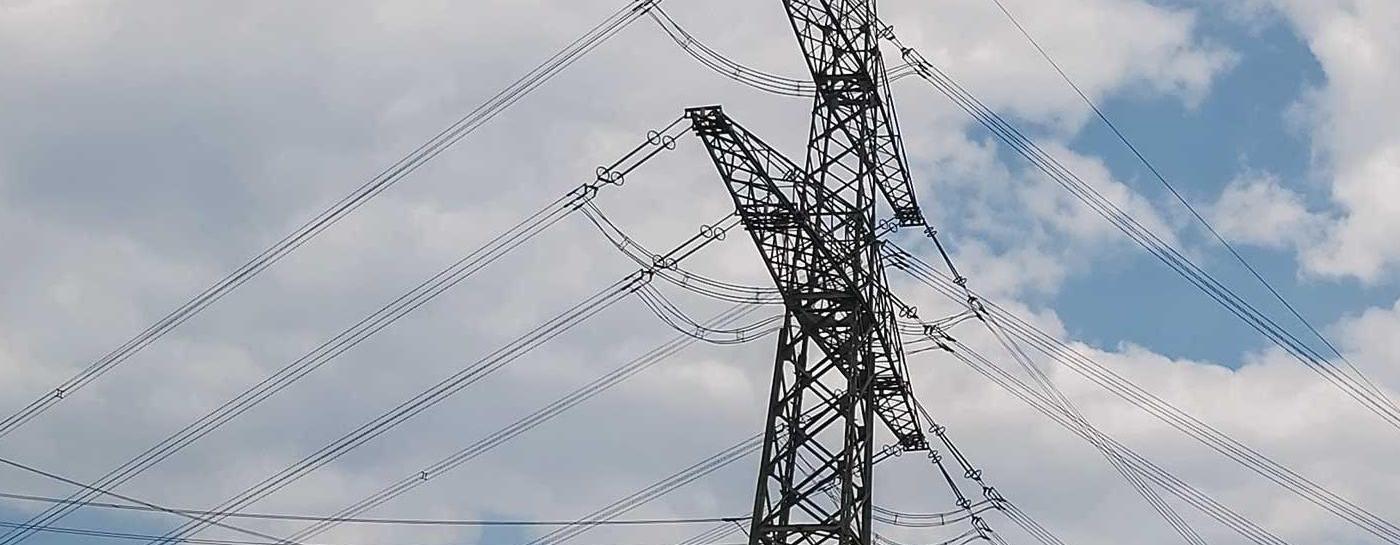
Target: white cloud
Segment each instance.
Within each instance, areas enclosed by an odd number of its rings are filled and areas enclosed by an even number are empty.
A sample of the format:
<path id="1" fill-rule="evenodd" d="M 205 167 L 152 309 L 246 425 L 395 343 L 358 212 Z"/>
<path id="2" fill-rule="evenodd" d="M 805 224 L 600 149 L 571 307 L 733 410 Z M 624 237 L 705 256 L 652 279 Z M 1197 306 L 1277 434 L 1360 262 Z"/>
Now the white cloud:
<path id="1" fill-rule="evenodd" d="M 1229 182 L 1210 212 L 1212 225 L 1226 238 L 1268 247 L 1279 248 L 1303 245 L 1315 238 L 1325 219 L 1307 210 L 1302 197 L 1282 185 L 1277 177 L 1266 173 L 1250 173 Z"/>
<path id="2" fill-rule="evenodd" d="M 1173 96 L 1190 105 L 1204 96 L 1217 75 L 1234 65 L 1234 52 L 1203 40 L 1196 35 L 1196 14 L 1187 10 L 1169 8 L 1151 3 L 1110 0 L 1076 1 L 1053 0 L 1037 1 L 1006 1 L 1007 5 L 1089 96 L 1099 100 L 1110 94 L 1140 92 Z M 893 3 L 880 9 L 896 23 L 896 31 L 995 109 L 1073 132 L 1089 119 L 1089 111 L 993 4 L 976 0 L 947 0 L 932 6 L 926 3 Z"/>
<path id="3" fill-rule="evenodd" d="M 1400 4 L 1387 0 L 1262 0 L 1255 5 L 1271 5 L 1297 30 L 1321 65 L 1327 81 L 1300 104 L 1311 126 L 1319 174 L 1327 183 L 1338 217 L 1326 226 L 1326 236 L 1303 250 L 1304 267 L 1314 274 L 1335 277 L 1351 277 L 1373 283 L 1391 279 L 1400 256 L 1400 245 L 1394 244 L 1392 234 L 1400 230 L 1400 111 L 1393 107 L 1394 89 L 1400 86 L 1400 37 L 1393 30 L 1395 21 L 1400 20 Z"/>

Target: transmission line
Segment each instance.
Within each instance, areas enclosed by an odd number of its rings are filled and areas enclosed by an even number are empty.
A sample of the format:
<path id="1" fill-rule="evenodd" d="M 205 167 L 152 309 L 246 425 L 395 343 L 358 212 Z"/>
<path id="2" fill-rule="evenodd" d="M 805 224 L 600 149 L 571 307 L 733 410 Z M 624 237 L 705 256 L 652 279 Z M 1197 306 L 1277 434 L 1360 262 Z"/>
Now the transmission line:
<path id="1" fill-rule="evenodd" d="M 0 528 L 5 528 L 63 535 L 69 535 L 114 540 L 144 540 L 159 537 L 154 535 L 85 528 L 76 528 L 72 527 L 37 525 L 0 521 Z M 269 541 L 236 540 L 230 539 L 194 539 L 184 542 L 195 545 L 279 545 L 275 542 Z"/>
<path id="2" fill-rule="evenodd" d="M 725 77 L 740 83 L 769 93 L 798 98 L 811 98 L 816 96 L 816 85 L 809 80 L 779 75 L 746 66 L 711 48 L 687 31 L 659 6 L 655 6 L 648 14 L 659 27 L 686 53 L 707 68 Z M 915 71 L 911 65 L 903 64 L 889 69 L 887 76 L 888 81 L 893 82 L 914 75 Z"/>
<path id="3" fill-rule="evenodd" d="M 982 481 L 981 472 L 972 468 L 966 459 L 946 435 L 944 428 L 938 425 L 916 399 L 915 404 L 934 432 L 965 468 L 965 477 L 974 479 L 982 486 L 987 499 L 974 503 L 964 496 L 936 453 L 931 453 L 930 457 L 939 468 L 957 499 L 961 510 L 947 513 L 903 513 L 872 505 L 874 519 L 880 522 L 897 526 L 912 527 L 939 526 L 972 519 L 974 526 L 986 526 L 979 518 L 980 513 L 990 508 L 1005 509 L 1010 505 L 1001 495 Z M 585 212 L 604 236 L 622 253 L 640 265 L 665 262 L 636 241 L 613 222 L 592 202 L 585 206 Z M 686 280 L 676 284 L 689 288 L 695 283 L 734 290 L 745 295 L 696 290 L 702 295 L 721 300 L 729 300 L 732 295 L 740 300 L 769 301 L 779 299 L 776 289 L 747 287 L 686 273 L 677 265 L 666 270 L 684 272 Z M 716 237 L 722 239 L 727 230 L 707 228 L 701 231 L 713 231 Z M 1039 530 L 1042 535 L 1049 535 L 1047 531 L 1035 524 L 1028 532 Z M 1064 545 L 1052 536 L 1047 545 Z M 951 321 L 939 321 L 947 326 L 965 317 L 956 317 Z M 1027 517 L 1013 520 L 1020 524 L 1025 524 Z M 899 449 L 885 452 L 897 454 Z M 923 331 L 915 325 L 914 332 Z M 972 317 L 975 313 L 968 312 L 966 317 Z M 661 311 L 653 309 L 660 317 Z M 694 320 L 682 319 L 693 324 Z"/>
<path id="4" fill-rule="evenodd" d="M 1393 426 L 1400 430 L 1400 412 L 1391 409 L 1388 402 L 1375 396 L 1348 374 L 1342 373 L 1313 350 L 1218 280 L 1144 226 L 1042 149 L 1017 129 L 988 108 L 916 51 L 903 46 L 890 34 L 903 53 L 917 68 L 921 77 L 941 91 L 986 128 L 1043 172 L 1194 286 L 1316 373 Z"/>
<path id="5" fill-rule="evenodd" d="M 462 465 L 514 438 L 529 431 L 639 373 L 674 355 L 697 341 L 693 336 L 683 333 L 523 418 L 416 472 L 406 476 L 392 484 L 338 511 L 329 519 L 309 526 L 288 537 L 289 541 L 299 542 L 309 539 L 330 529 L 345 517 L 353 517 L 377 507 Z M 740 319 L 756 309 L 751 306 L 730 308 L 708 322 L 715 326 L 722 326 Z"/>
<path id="6" fill-rule="evenodd" d="M 238 511 L 271 494 L 354 449 L 510 363 L 553 338 L 569 330 L 648 283 L 654 275 L 654 268 L 643 268 L 625 277 L 519 338 L 358 428 L 221 504 L 216 510 Z M 714 236 L 701 233 L 689 238 L 663 256 L 663 262 L 680 262 L 716 240 Z M 197 533 L 207 525 L 201 522 L 191 522 L 171 531 L 161 543 Z"/>
<path id="7" fill-rule="evenodd" d="M 1400 430 L 1400 409 L 1343 356 L 1343 360 L 1355 373 L 1337 375 L 1337 370 L 1319 354 L 1290 333 L 1128 215 L 1092 187 L 1087 185 L 1057 160 L 1042 150 L 1017 129 L 988 108 L 916 51 L 902 46 L 887 27 L 887 37 L 894 41 L 909 62 L 905 65 L 930 82 L 996 136 L 1102 216 L 1212 299 L 1302 363 L 1395 427 Z M 700 42 L 681 29 L 674 32 L 673 39 L 710 69 L 767 92 L 794 96 L 788 83 L 773 83 L 792 80 L 743 66 L 708 48 L 695 52 Z M 652 16 L 665 28 L 680 29 L 676 21 Z M 1316 334 L 1320 334 L 1285 299 L 1284 304 Z M 1323 342 L 1336 352 L 1330 342 L 1323 338 Z"/>
<path id="8" fill-rule="evenodd" d="M 664 263 L 659 256 L 635 240 L 610 220 L 595 203 L 585 203 L 582 211 L 598 230 L 620 253 L 640 266 L 667 265 L 657 269 L 657 275 L 673 285 L 713 299 L 735 303 L 746 303 L 772 305 L 782 304 L 780 292 L 775 288 L 743 285 L 719 280 L 695 273 L 676 263 Z M 707 225 L 702 226 L 701 232 L 723 241 L 729 231 L 721 225 Z"/>
<path id="9" fill-rule="evenodd" d="M 83 388 L 280 260 L 483 125 L 620 31 L 656 5 L 661 0 L 630 0 L 627 4 L 469 113 L 448 126 L 432 138 L 253 258 L 181 305 L 115 349 L 90 364 L 78 373 L 0 422 L 0 438 L 5 437 L 70 395 Z"/>
<path id="10" fill-rule="evenodd" d="M 1205 541 L 1151 486 L 1144 477 L 1129 464 L 1120 453 L 1109 446 L 1107 435 L 1090 423 L 1080 410 L 1074 404 L 1021 348 L 1003 334 L 992 316 L 985 312 L 977 299 L 969 299 L 967 303 L 977 314 L 979 319 L 1007 352 L 1020 366 L 1039 388 L 1044 398 L 1050 400 L 1052 406 L 1083 432 L 1090 442 L 1151 506 L 1185 541 L 1198 545 L 1205 545 Z"/>
<path id="11" fill-rule="evenodd" d="M 1051 401 L 1054 408 L 1076 426 L 1108 462 L 1170 527 L 1189 543 L 1204 545 L 1204 539 L 1157 493 L 1140 473 L 1123 459 L 1122 455 L 1107 445 L 1107 436 L 1090 423 L 1074 404 L 1032 360 L 1014 342 L 1000 334 L 978 300 L 967 287 L 967 279 L 959 276 L 956 283 L 967 297 L 961 302 L 975 318 L 987 325 L 988 329 L 1039 388 L 1044 396 Z M 925 329 L 915 327 L 914 332 L 935 340 L 949 325 L 965 321 L 965 312 L 952 317 L 923 325 Z M 934 460 L 962 504 L 967 502 L 934 452 Z M 906 307 L 904 315 L 917 318 L 917 311 Z M 927 234 L 943 250 L 931 229 Z M 969 475 L 975 474 L 975 470 L 964 464 Z M 888 256 L 891 251 L 882 246 L 882 255 Z M 944 257 L 952 270 L 952 260 L 944 253 Z M 899 326 L 902 333 L 909 333 L 908 326 Z M 989 498 L 993 495 L 984 484 L 984 490 Z"/>
<path id="12" fill-rule="evenodd" d="M 580 519 L 580 524 L 562 527 L 532 541 L 525 545 L 558 545 L 573 539 L 597 526 L 583 521 L 615 519 L 678 488 L 710 474 L 734 462 L 758 451 L 763 446 L 764 434 L 759 432 L 692 465 L 594 511 Z M 811 418 L 819 413 L 815 408 L 801 414 L 801 418 Z M 779 433 L 787 433 L 783 428 Z"/>
<path id="13" fill-rule="evenodd" d="M 952 441 L 947 432 L 947 428 L 936 421 L 928 410 L 916 398 L 915 405 L 917 412 L 925 421 L 929 430 L 943 446 L 945 451 L 951 455 L 963 472 L 963 477 L 972 480 L 979 486 L 985 499 L 979 502 L 973 502 L 961 494 L 944 464 L 942 455 L 930 456 L 945 479 L 958 495 L 960 503 L 966 511 L 971 512 L 975 507 L 984 503 L 991 504 L 1015 524 L 1044 545 L 1065 545 L 1054 534 L 1037 522 L 1015 504 L 1007 499 L 994 487 L 985 481 L 982 470 L 976 468 L 962 451 Z M 911 309 L 910 315 L 917 315 Z"/>
<path id="14" fill-rule="evenodd" d="M 1284 542 L 1178 478 L 1109 437 L 1103 436 L 1103 444 L 1137 472 L 1159 487 L 1177 496 L 1228 527 L 1261 545 L 1282 545 Z M 952 354 L 957 358 L 1057 422 L 1091 443 L 1094 438 L 1061 410 L 1049 395 L 1034 389 L 941 330 L 931 329 L 924 334 L 941 349 Z M 962 304 L 969 304 L 961 295 L 967 292 L 965 286 L 959 283 L 957 288 L 939 285 L 930 285 L 947 297 Z"/>
<path id="15" fill-rule="evenodd" d="M 1331 513 L 1391 543 L 1400 542 L 1400 528 L 1275 461 L 1147 391 L 994 302 L 977 295 L 987 312 L 999 316 L 1007 331 L 1055 361 L 1075 371 L 1089 380 L 1234 461 Z M 912 254 L 894 245 L 887 245 L 892 263 L 915 279 L 960 304 L 964 302 L 959 288 L 944 274 Z"/>
<path id="16" fill-rule="evenodd" d="M 0 527 L 18 529 L 31 529 L 38 532 L 80 536 L 114 540 L 137 541 L 156 539 L 161 536 L 147 534 L 85 528 L 78 528 L 58 526 L 38 526 L 9 522 L 0 521 Z M 201 538 L 186 538 L 180 542 L 196 545 L 283 545 L 284 542 L 223 539 Z M 715 544 L 717 538 L 695 543 L 698 545 Z M 338 544 L 322 543 L 313 545 L 344 545 Z M 683 544 L 650 544 L 654 545 L 685 545 Z M 732 545 L 744 545 L 742 544 L 728 544 Z"/>
<path id="17" fill-rule="evenodd" d="M 1359 380 L 1369 393 L 1380 398 L 1394 411 L 1400 411 L 1389 397 L 1363 373 L 1269 281 L 1225 238 L 1213 226 L 1157 168 L 1089 96 L 1080 87 L 1027 30 L 1001 0 L 992 0 L 997 7 L 1057 73 L 1075 92 L 1097 117 L 1135 157 L 1213 237 L 1224 248 L 1301 323 L 1337 357 L 1346 365 L 1355 379 Z"/>
<path id="18" fill-rule="evenodd" d="M 132 503 L 88 502 L 87 507 L 113 510 L 194 515 L 202 517 L 219 516 L 242 519 L 312 522 L 322 523 L 401 526 L 451 526 L 474 527 L 505 526 L 561 526 L 575 524 L 577 520 L 475 519 L 380 518 L 374 518 L 336 515 L 324 516 L 278 513 L 252 513 L 213 511 L 178 508 L 162 508 Z M 603 521 L 597 523 L 604 525 L 631 526 L 664 525 L 728 522 L 744 519 L 748 517 L 724 516 L 720 517 L 698 517 L 627 519 Z M 71 500 L 46 496 L 0 492 L 0 498 L 32 502 L 55 504 L 71 503 Z M 160 536 L 149 536 L 153 539 Z"/>
<path id="19" fill-rule="evenodd" d="M 953 537 L 940 541 L 927 544 L 928 545 L 963 545 L 981 540 L 986 541 L 992 541 L 991 537 L 978 531 L 977 529 L 969 529 Z M 878 533 L 873 533 L 872 536 L 875 542 L 880 545 L 906 545 L 908 544 L 888 538 Z"/>
<path id="20" fill-rule="evenodd" d="M 1149 486 L 1147 481 L 1181 498 L 1227 526 L 1262 545 L 1282 545 L 1282 541 L 1210 498 L 1091 426 L 1075 411 L 1066 409 L 1067 398 L 1034 365 L 1024 351 L 1014 344 L 1008 345 L 1005 335 L 989 325 L 993 334 L 1024 367 L 1029 364 L 1032 377 L 1039 375 L 1038 392 L 956 340 L 943 329 L 929 322 L 921 322 L 924 328 L 916 332 L 940 349 L 952 354 L 1087 441 L 1106 456 L 1124 476 L 1135 475 L 1144 488 Z M 929 282 L 925 283 L 946 297 L 976 313 L 985 321 L 986 311 L 980 300 L 967 286 L 967 278 L 960 276 L 945 285 Z M 1008 509 L 1010 518 L 1044 543 L 1059 543 L 1057 539 L 1021 512 Z M 916 262 L 932 270 L 926 263 L 890 244 L 883 244 L 886 256 L 892 247 L 899 252 L 894 261 L 895 266 L 908 271 L 907 264 Z M 917 310 L 904 304 L 904 315 L 917 320 Z M 978 473 L 958 454 L 967 473 L 974 475 Z M 984 484 L 984 493 L 990 498 L 998 497 L 994 490 Z M 963 353 L 971 354 L 982 362 L 980 367 Z M 949 257 L 944 253 L 950 269 L 955 270 Z M 1179 516 L 1168 506 L 1170 513 L 1180 520 Z M 1154 510 L 1164 515 L 1154 502 Z M 1153 497 L 1165 504 L 1154 492 Z M 1191 534 L 1199 540 L 1193 529 Z"/>
<path id="21" fill-rule="evenodd" d="M 758 451 L 762 444 L 763 438 L 762 434 L 756 434 L 703 460 L 595 511 L 579 519 L 579 523 L 555 530 L 528 543 L 527 545 L 558 545 L 572 539 L 598 526 L 593 521 L 614 519 L 653 500 L 671 491 L 712 473 L 717 470 Z"/>
<path id="22" fill-rule="evenodd" d="M 155 511 L 165 512 L 194 520 L 208 520 L 197 515 L 178 511 L 109 490 L 94 487 L 27 464 L 4 458 L 0 458 L 0 463 L 37 476 L 94 491 L 95 493 L 126 501 Z M 211 524 L 249 536 L 277 540 L 273 536 L 227 524 L 211 521 Z M 13 531 L 37 531 L 48 526 L 40 524 L 25 523 L 6 526 Z"/>
<path id="23" fill-rule="evenodd" d="M 1106 438 L 1107 446 L 1154 484 L 1181 499 L 1246 538 L 1261 545 L 1284 545 L 1286 542 L 1212 499 L 1208 496 L 1111 438 Z M 1074 423 L 1055 410 L 1053 401 L 1017 379 L 965 345 L 959 343 L 950 352 L 960 361 L 1009 391 L 1036 409 L 1086 440 L 1091 440 Z"/>
<path id="24" fill-rule="evenodd" d="M 622 184 L 628 174 L 661 152 L 675 146 L 666 146 L 664 137 L 681 128 L 678 118 L 659 132 L 654 132 L 644 141 L 609 165 L 599 167 L 595 180 L 584 183 L 532 214 L 491 240 L 294 361 L 140 454 L 110 471 L 97 481 L 96 486 L 103 489 L 116 487 L 171 456 L 269 398 L 473 275 L 568 216 L 608 186 Z M 69 497 L 79 503 L 55 506 L 30 519 L 28 524 L 46 524 L 63 517 L 81 505 L 81 501 L 95 497 L 91 491 L 78 491 Z M 13 530 L 0 537 L 0 545 L 12 545 L 32 534 Z"/>

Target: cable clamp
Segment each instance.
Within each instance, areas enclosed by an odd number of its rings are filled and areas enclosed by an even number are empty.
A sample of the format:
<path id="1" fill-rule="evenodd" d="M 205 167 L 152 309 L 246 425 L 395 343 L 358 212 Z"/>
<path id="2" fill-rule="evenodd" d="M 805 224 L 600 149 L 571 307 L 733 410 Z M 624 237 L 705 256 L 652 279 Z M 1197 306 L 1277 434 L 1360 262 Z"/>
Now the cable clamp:
<path id="1" fill-rule="evenodd" d="M 599 185 L 592 183 L 585 183 L 578 188 L 579 194 L 574 198 L 578 201 L 571 205 L 574 210 L 581 208 L 585 203 L 592 200 L 599 193 Z"/>
<path id="2" fill-rule="evenodd" d="M 973 295 L 969 295 L 968 302 L 972 310 L 979 320 L 985 321 L 987 316 L 989 315 L 988 311 L 979 298 Z"/>

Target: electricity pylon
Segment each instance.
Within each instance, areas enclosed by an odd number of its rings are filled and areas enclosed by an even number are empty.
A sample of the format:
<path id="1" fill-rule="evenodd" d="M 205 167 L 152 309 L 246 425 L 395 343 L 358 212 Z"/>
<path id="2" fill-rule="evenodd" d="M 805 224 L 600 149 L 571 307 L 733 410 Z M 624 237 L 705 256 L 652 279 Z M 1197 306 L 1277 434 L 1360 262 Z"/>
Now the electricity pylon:
<path id="1" fill-rule="evenodd" d="M 694 130 L 703 140 L 782 296 L 786 308 L 784 325 L 780 333 L 750 534 L 750 545 L 871 544 L 873 437 L 875 419 L 883 421 L 904 451 L 929 448 L 916 417 L 894 311 L 881 263 L 876 230 L 876 192 L 884 195 L 899 226 L 925 226 L 916 202 L 877 41 L 878 23 L 873 0 L 787 0 L 783 1 L 817 90 L 805 166 L 800 167 L 738 125 L 717 106 L 687 109 Z"/>

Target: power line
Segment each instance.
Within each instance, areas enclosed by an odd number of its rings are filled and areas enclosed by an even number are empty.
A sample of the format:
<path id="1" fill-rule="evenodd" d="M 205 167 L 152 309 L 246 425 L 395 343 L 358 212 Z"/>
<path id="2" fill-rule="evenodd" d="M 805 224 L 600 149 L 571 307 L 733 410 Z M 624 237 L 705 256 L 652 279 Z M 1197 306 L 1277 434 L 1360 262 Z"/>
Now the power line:
<path id="1" fill-rule="evenodd" d="M 599 168 L 595 180 L 582 184 L 527 217 L 468 254 L 310 351 L 163 440 L 108 472 L 95 485 L 103 489 L 116 487 L 180 451 L 330 362 L 345 352 L 449 290 L 564 219 L 607 186 L 621 184 L 626 175 L 655 156 L 662 150 L 670 149 L 659 135 L 668 135 L 680 125 L 675 120 L 654 136 L 650 136 L 611 164 Z M 56 505 L 30 519 L 27 524 L 46 524 L 60 519 L 81 506 L 81 501 L 95 497 L 91 491 L 79 491 L 68 497 L 79 502 L 68 505 Z M 32 534 L 12 530 L 0 539 L 0 545 L 12 545 Z"/>
<path id="2" fill-rule="evenodd" d="M 558 545 L 574 538 L 598 526 L 590 521 L 611 520 L 654 500 L 675 489 L 690 483 L 719 469 L 756 452 L 762 444 L 762 434 L 756 434 L 703 460 L 595 511 L 579 519 L 579 523 L 555 530 L 528 543 L 527 545 Z"/>
<path id="3" fill-rule="evenodd" d="M 1110 447 L 1110 438 L 1087 420 L 1075 405 L 1019 347 L 1007 339 L 994 327 L 994 323 L 967 288 L 965 282 L 961 278 L 958 284 L 968 295 L 962 303 L 987 327 L 1007 351 L 1036 383 L 1044 400 L 1101 454 L 1109 463 L 1169 526 L 1189 543 L 1204 545 L 1204 539 L 1149 485 L 1147 477 L 1125 459 L 1121 453 Z M 935 427 L 940 431 L 939 436 L 957 456 L 970 477 L 979 475 L 962 457 L 942 433 L 941 427 Z M 935 462 L 963 504 L 968 505 L 940 460 L 935 457 Z M 939 348 L 946 348 L 941 338 L 934 333 L 946 330 L 937 326 L 923 334 L 939 343 Z M 1000 496 L 980 481 L 980 475 L 977 481 L 984 486 L 984 495 L 991 499 Z M 932 422 L 926 410 L 919 405 L 920 412 Z M 910 316 L 918 316 L 911 309 Z M 1033 530 L 1029 527 L 1022 525 L 1029 532 Z"/>
<path id="4" fill-rule="evenodd" d="M 737 62 L 708 46 L 686 30 L 658 5 L 647 13 L 674 43 L 695 60 L 716 73 L 737 82 L 769 93 L 798 98 L 811 98 L 816 96 L 816 86 L 812 81 L 779 75 L 750 67 Z M 893 82 L 915 75 L 913 67 L 907 63 L 889 69 L 887 80 Z"/>
<path id="5" fill-rule="evenodd" d="M 161 536 L 147 534 L 85 528 L 78 528 L 58 526 L 40 526 L 0 521 L 0 527 L 16 529 L 32 530 L 37 532 L 73 535 L 103 539 L 140 541 L 145 540 L 157 539 Z M 178 542 L 196 545 L 282 545 L 284 542 L 201 538 L 186 538 Z M 313 545 L 349 545 L 341 544 L 322 543 Z M 678 544 L 651 544 L 655 545 L 680 545 Z M 713 539 L 704 543 L 714 543 Z M 727 544 L 731 545 L 745 545 L 743 544 Z"/>
<path id="6" fill-rule="evenodd" d="M 619 301 L 634 290 L 643 279 L 642 275 L 632 274 L 610 285 L 503 347 L 382 414 L 219 505 L 215 511 L 236 512 L 327 464 L 503 367 L 555 337 L 568 331 Z M 194 521 L 169 532 L 158 543 L 173 541 L 203 529 L 207 524 L 202 521 Z"/>
<path id="7" fill-rule="evenodd" d="M 568 331 L 650 282 L 654 269 L 644 268 L 621 279 L 571 308 L 469 366 L 455 373 L 354 430 L 222 503 L 216 510 L 238 511 L 294 482 L 480 380 L 509 364 L 555 337 Z M 663 262 L 680 262 L 716 240 L 715 236 L 702 233 L 690 237 L 663 256 Z M 194 521 L 169 532 L 165 541 L 193 534 L 208 526 L 203 521 Z"/>
<path id="8" fill-rule="evenodd" d="M 1305 365 L 1395 427 L 1400 428 L 1400 410 L 1342 355 L 1338 354 L 1361 382 L 1348 374 L 1336 375 L 1332 366 L 1313 350 L 1191 261 L 1134 220 L 1029 140 L 1024 134 L 989 109 L 940 70 L 912 50 L 895 41 L 904 54 L 916 56 L 908 65 L 931 83 L 1011 147 L 1093 209 L 1208 296 Z M 671 19 L 657 20 L 665 28 L 674 27 L 673 39 L 709 68 L 766 92 L 796 96 L 787 91 L 792 86 L 782 82 L 790 79 L 753 69 L 734 62 L 706 47 L 703 59 L 691 49 L 700 43 Z M 1298 318 L 1315 330 L 1287 301 L 1283 301 Z M 1336 352 L 1324 336 L 1323 342 Z M 709 57 L 718 57 L 723 63 Z"/>
<path id="9" fill-rule="evenodd" d="M 288 537 L 289 541 L 303 541 L 325 532 L 336 525 L 335 520 L 360 514 L 379 506 L 460 466 L 520 435 L 533 429 L 679 352 L 697 341 L 689 335 L 679 335 L 610 372 L 511 424 L 502 428 L 438 461 L 402 478 L 395 482 L 336 512 L 332 519 L 309 526 Z M 756 309 L 751 306 L 730 308 L 709 322 L 716 325 L 723 325 L 741 318 Z"/>
<path id="10" fill-rule="evenodd" d="M 531 541 L 527 545 L 559 545 L 573 539 L 597 526 L 584 521 L 614 519 L 655 500 L 676 489 L 695 481 L 756 452 L 763 446 L 764 434 L 759 432 L 700 461 L 596 510 L 581 518 L 579 524 L 563 527 Z M 816 414 L 816 410 L 810 410 L 799 416 L 808 417 Z M 787 430 L 776 430 L 781 434 L 785 434 Z"/>
<path id="11" fill-rule="evenodd" d="M 492 526 L 559 526 L 578 524 L 578 520 L 529 520 L 378 518 L 329 516 L 269 513 L 246 513 L 175 508 L 161 508 L 131 503 L 86 502 L 85 506 L 104 509 L 194 515 L 202 517 L 219 516 L 243 519 L 320 522 L 340 524 L 391 525 L 414 526 L 464 526 L 469 527 Z M 731 522 L 748 518 L 743 516 L 724 516 L 720 517 L 696 517 L 629 519 L 598 521 L 587 521 L 602 525 L 632 526 L 637 525 L 662 525 Z M 0 498 L 33 502 L 60 504 L 72 503 L 72 500 L 45 496 L 0 492 Z M 149 536 L 154 539 L 160 536 Z"/>
<path id="12" fill-rule="evenodd" d="M 970 298 L 968 303 L 980 320 L 1006 351 L 1032 379 L 1046 399 L 1073 424 L 1081 429 L 1090 442 L 1151 506 L 1185 541 L 1198 545 L 1205 545 L 1204 539 L 1153 489 L 1144 476 L 1129 464 L 1120 453 L 1110 447 L 1108 443 L 1109 437 L 1090 422 L 1068 397 L 1054 383 L 1024 351 L 1020 346 L 1006 336 L 993 316 L 983 311 L 980 302 Z"/>
<path id="13" fill-rule="evenodd" d="M 152 510 L 174 514 L 186 518 L 200 520 L 209 520 L 200 516 L 176 511 L 161 506 L 112 491 L 91 486 L 36 467 L 31 465 L 0 457 L 0 464 L 8 465 L 22 471 L 60 482 L 68 484 L 148 508 Z M 276 540 L 273 536 L 227 524 L 211 521 L 210 523 L 245 535 Z M 47 526 L 42 524 L 27 523 L 11 527 L 12 531 L 19 530 L 31 532 Z"/>
<path id="14" fill-rule="evenodd" d="M 1137 159 L 1189 212 L 1212 236 L 1222 246 L 1301 323 L 1350 369 L 1352 373 L 1372 394 L 1382 399 L 1395 411 L 1400 411 L 1389 397 L 1361 371 L 1270 282 L 1225 238 L 1213 226 L 1158 169 L 1061 67 L 1019 21 L 1001 0 L 992 0 L 997 7 L 1058 74 L 1076 93 L 1115 136 Z"/>
<path id="15" fill-rule="evenodd" d="M 987 312 L 1001 316 L 1009 332 L 1018 337 L 1048 357 L 1200 442 L 1208 447 L 1336 516 L 1393 543 L 1400 542 L 1400 528 L 1283 465 L 1214 427 L 1201 421 L 1161 398 L 1147 391 L 994 302 L 976 294 Z M 956 302 L 963 304 L 960 288 L 951 279 L 916 256 L 894 245 L 886 245 L 896 266 L 915 279 Z"/>
<path id="16" fill-rule="evenodd" d="M 1228 527 L 1260 545 L 1283 545 L 1285 542 L 1254 524 L 1111 438 L 1105 437 L 1105 443 L 1129 464 L 1159 487 L 1177 496 Z M 1060 424 L 1088 441 L 1091 437 L 1060 411 L 1056 410 L 1051 399 L 1031 388 L 968 347 L 947 334 L 932 330 L 927 335 L 939 348 L 949 353 Z M 950 281 L 935 283 L 924 282 L 952 301 L 968 304 L 962 296 L 965 288 Z M 995 305 L 987 301 L 988 306 Z"/>
<path id="17" fill-rule="evenodd" d="M 886 255 L 891 255 L 894 265 L 975 314 L 988 325 L 989 330 L 1008 351 L 1040 384 L 1040 391 L 1035 390 L 950 336 L 945 329 L 930 322 L 919 322 L 921 327 L 901 327 L 901 332 L 921 335 L 938 349 L 950 353 L 982 374 L 1090 443 L 1108 457 L 1126 477 L 1128 471 L 1176 495 L 1228 527 L 1261 545 L 1283 545 L 1281 540 L 1117 442 L 1088 425 L 1077 411 L 1067 410 L 1068 400 L 1030 360 L 1029 356 L 996 327 L 982 299 L 969 288 L 965 277 L 957 276 L 950 280 L 925 262 L 893 244 L 884 244 L 882 249 Z M 1011 519 L 1043 543 L 1059 545 L 1059 540 L 1008 502 L 1006 512 Z M 980 475 L 945 438 L 941 427 L 932 424 L 967 472 L 981 483 Z M 984 483 L 984 493 L 990 500 L 1001 496 Z M 906 306 L 905 315 L 918 321 L 917 310 Z M 950 270 L 956 270 L 945 252 Z M 926 411 L 919 406 L 921 413 L 932 422 Z M 943 279 L 943 283 L 933 282 L 935 278 Z"/>
<path id="18" fill-rule="evenodd" d="M 469 113 L 444 129 L 428 141 L 232 272 L 112 351 L 90 364 L 78 373 L 0 422 L 0 438 L 5 437 L 64 399 L 92 382 L 274 264 L 486 123 L 633 22 L 661 0 L 631 0 L 626 5 Z"/>
<path id="19" fill-rule="evenodd" d="M 901 44 L 891 33 L 889 37 L 919 70 L 919 74 L 1000 139 L 1077 198 L 1198 289 L 1316 373 L 1393 426 L 1400 430 L 1400 413 L 1392 409 L 1349 375 L 1342 373 L 1313 350 L 1180 252 L 1144 226 L 1042 149 L 1024 134 L 969 93 L 936 66 L 926 60 L 916 51 Z"/>

